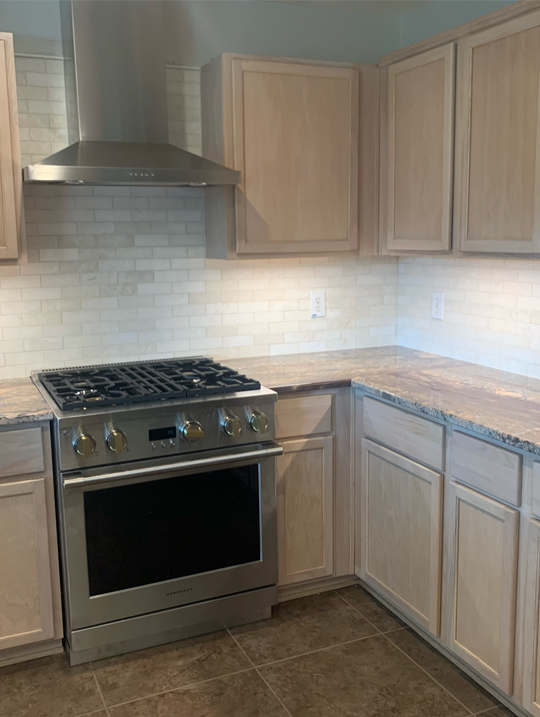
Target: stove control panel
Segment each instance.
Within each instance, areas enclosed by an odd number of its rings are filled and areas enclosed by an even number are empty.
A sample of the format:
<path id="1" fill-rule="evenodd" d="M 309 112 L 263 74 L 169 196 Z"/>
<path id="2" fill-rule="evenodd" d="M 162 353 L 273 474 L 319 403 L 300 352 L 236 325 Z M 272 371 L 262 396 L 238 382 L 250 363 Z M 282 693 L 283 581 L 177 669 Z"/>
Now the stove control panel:
<path id="1" fill-rule="evenodd" d="M 100 412 L 61 417 L 57 425 L 58 454 L 61 471 L 69 471 L 87 467 L 100 466 L 186 454 L 191 452 L 210 451 L 274 440 L 274 411 L 275 393 L 263 388 L 250 402 L 230 400 L 203 402 L 165 403 L 139 410 Z"/>

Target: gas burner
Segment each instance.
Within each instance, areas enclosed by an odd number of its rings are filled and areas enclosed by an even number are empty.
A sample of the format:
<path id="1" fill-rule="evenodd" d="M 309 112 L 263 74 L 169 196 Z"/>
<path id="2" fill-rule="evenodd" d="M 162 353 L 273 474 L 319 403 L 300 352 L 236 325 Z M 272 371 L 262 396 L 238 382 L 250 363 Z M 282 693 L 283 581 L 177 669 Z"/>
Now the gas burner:
<path id="1" fill-rule="evenodd" d="M 242 391 L 258 390 L 261 384 L 208 358 L 174 359 L 83 367 L 71 370 L 51 370 L 39 373 L 36 377 L 61 410 L 67 411 L 108 406 L 161 401 L 202 396 L 209 394 L 225 394 Z"/>

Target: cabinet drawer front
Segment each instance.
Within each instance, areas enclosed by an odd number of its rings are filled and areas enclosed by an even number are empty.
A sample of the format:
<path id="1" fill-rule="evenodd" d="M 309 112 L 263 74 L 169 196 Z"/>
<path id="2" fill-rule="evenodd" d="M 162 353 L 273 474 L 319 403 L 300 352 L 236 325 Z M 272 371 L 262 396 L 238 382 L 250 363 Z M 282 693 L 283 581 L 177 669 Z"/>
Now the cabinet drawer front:
<path id="1" fill-rule="evenodd" d="M 521 456 L 517 454 L 476 438 L 455 431 L 452 437 L 452 451 L 451 455 L 452 469 L 452 477 L 456 480 L 502 500 L 516 506 L 521 505 Z"/>
<path id="2" fill-rule="evenodd" d="M 320 394 L 322 395 L 301 396 L 290 398 L 279 399 L 276 405 L 275 415 L 276 425 L 276 439 L 332 432 L 333 428 L 332 411 L 333 394 Z"/>
<path id="3" fill-rule="evenodd" d="M 533 465 L 533 477 L 532 500 L 532 512 L 536 517 L 540 518 L 540 462 L 534 462 Z"/>
<path id="4" fill-rule="evenodd" d="M 363 430 L 365 435 L 423 463 L 439 470 L 444 470 L 444 446 L 445 430 L 443 426 L 370 398 L 365 397 L 363 403 Z"/>
<path id="5" fill-rule="evenodd" d="M 18 430 L 0 432 L 0 478 L 18 475 L 26 475 L 43 472 L 45 468 L 43 449 L 42 428 L 26 428 Z"/>

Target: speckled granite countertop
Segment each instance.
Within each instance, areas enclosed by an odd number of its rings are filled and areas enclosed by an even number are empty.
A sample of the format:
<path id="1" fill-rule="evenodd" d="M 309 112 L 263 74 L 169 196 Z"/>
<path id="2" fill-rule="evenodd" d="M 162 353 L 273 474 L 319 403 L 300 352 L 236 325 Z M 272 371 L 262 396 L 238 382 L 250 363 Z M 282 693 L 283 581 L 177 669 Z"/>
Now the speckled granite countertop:
<path id="1" fill-rule="evenodd" d="M 443 420 L 521 449 L 540 455 L 540 380 L 426 353 L 398 347 L 364 349 L 227 361 L 228 365 L 260 381 L 263 385 L 281 392 L 299 391 L 352 385 L 372 395 L 384 398 L 404 407 L 415 409 L 429 416 Z"/>
<path id="2" fill-rule="evenodd" d="M 19 424 L 52 419 L 53 413 L 37 389 L 29 378 L 17 379 L 0 380 L 0 426 Z"/>

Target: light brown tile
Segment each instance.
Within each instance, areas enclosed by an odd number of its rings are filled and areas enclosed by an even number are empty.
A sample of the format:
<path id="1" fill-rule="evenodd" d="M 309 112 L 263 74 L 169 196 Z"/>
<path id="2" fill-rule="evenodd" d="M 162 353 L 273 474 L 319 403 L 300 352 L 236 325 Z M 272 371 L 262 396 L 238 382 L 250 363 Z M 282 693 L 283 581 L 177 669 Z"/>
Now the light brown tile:
<path id="1" fill-rule="evenodd" d="M 257 665 L 285 658 L 374 634 L 375 630 L 355 609 L 348 605 L 334 592 L 328 592 L 278 604 L 271 619 L 236 628 L 231 631 L 241 646 L 253 661 Z"/>
<path id="2" fill-rule="evenodd" d="M 482 717 L 514 717 L 514 713 L 504 707 L 500 706 L 490 710 L 481 712 L 482 713 L 476 713 Z"/>
<path id="3" fill-rule="evenodd" d="M 407 629 L 388 634 L 388 638 L 460 701 L 474 713 L 489 709 L 490 707 L 498 704 L 496 700 L 475 683 L 466 675 L 431 646 L 411 631 Z"/>
<path id="4" fill-rule="evenodd" d="M 287 717 L 285 711 L 278 701 L 254 670 L 217 679 L 190 687 L 112 708 L 110 712 L 112 717 Z"/>
<path id="5" fill-rule="evenodd" d="M 259 668 L 262 674 L 294 717 L 460 717 L 469 713 L 460 705 L 418 667 L 402 654 L 384 636 L 377 636 Z"/>
<path id="6" fill-rule="evenodd" d="M 71 717 L 97 711 L 104 707 L 91 667 L 86 665 L 71 668 L 65 655 L 58 655 L 16 665 L 0 668 L 0 717 Z"/>
<path id="7" fill-rule="evenodd" d="M 178 688 L 192 683 L 217 677 L 248 668 L 250 664 L 241 650 L 225 631 L 199 637 L 100 661 L 93 664 L 94 670 L 107 705 L 112 705 L 164 691 Z"/>
<path id="8" fill-rule="evenodd" d="M 337 593 L 355 607 L 363 616 L 380 630 L 385 632 L 403 627 L 404 623 L 387 609 L 360 586 L 357 585 L 339 589 Z"/>

